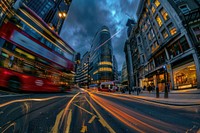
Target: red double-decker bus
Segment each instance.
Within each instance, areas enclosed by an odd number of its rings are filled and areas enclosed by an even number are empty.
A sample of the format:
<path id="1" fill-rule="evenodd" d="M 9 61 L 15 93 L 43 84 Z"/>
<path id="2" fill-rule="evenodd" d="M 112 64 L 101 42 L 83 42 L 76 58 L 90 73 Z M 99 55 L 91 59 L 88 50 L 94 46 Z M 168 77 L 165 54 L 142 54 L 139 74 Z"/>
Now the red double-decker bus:
<path id="1" fill-rule="evenodd" d="M 115 92 L 117 88 L 114 81 L 109 81 L 107 82 L 101 82 L 100 87 L 99 85 L 98 91 L 111 92 Z"/>
<path id="2" fill-rule="evenodd" d="M 23 6 L 10 18 L 6 19 L 0 28 L 0 87 L 5 87 L 14 91 L 50 92 L 54 92 L 65 91 L 66 89 L 70 89 L 70 85 L 72 85 L 73 79 L 74 62 L 73 62 L 75 51 L 70 47 L 35 14 L 27 7 Z"/>

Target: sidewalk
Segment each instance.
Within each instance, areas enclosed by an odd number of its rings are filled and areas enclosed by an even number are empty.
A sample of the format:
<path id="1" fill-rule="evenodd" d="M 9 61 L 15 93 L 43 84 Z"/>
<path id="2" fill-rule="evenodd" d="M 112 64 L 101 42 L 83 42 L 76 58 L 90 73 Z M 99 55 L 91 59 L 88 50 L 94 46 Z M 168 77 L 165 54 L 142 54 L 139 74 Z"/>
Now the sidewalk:
<path id="1" fill-rule="evenodd" d="M 159 94 L 159 98 L 156 98 L 156 94 L 155 90 L 154 92 L 142 91 L 138 96 L 136 92 L 131 92 L 131 94 L 128 93 L 128 91 L 125 92 L 127 93 L 115 92 L 119 94 L 119 93 L 135 97 L 136 98 L 143 99 L 143 100 L 155 102 L 160 103 L 164 103 L 169 105 L 186 106 L 192 106 L 199 105 L 200 107 L 200 89 L 189 89 L 185 90 L 181 90 L 175 91 L 177 90 L 171 90 L 168 94 L 168 98 L 164 98 L 164 92 L 160 92 Z"/>

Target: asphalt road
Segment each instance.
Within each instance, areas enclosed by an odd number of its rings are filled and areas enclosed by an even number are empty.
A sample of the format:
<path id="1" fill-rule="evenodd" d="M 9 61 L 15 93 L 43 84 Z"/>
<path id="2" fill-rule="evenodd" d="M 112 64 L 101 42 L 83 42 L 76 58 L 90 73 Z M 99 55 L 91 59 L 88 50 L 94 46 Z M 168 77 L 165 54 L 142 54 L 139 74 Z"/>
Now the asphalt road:
<path id="1" fill-rule="evenodd" d="M 115 133 L 152 132 L 152 133 L 159 132 L 186 132 L 190 133 L 200 131 L 200 106 L 176 106 L 156 103 L 147 101 L 133 97 L 126 96 L 122 94 L 118 94 L 97 92 L 90 92 L 83 90 L 73 90 L 72 92 L 62 93 L 48 93 L 32 94 L 34 93 L 17 94 L 0 90 L 0 132 L 3 133 L 107 133 L 108 132 Z"/>

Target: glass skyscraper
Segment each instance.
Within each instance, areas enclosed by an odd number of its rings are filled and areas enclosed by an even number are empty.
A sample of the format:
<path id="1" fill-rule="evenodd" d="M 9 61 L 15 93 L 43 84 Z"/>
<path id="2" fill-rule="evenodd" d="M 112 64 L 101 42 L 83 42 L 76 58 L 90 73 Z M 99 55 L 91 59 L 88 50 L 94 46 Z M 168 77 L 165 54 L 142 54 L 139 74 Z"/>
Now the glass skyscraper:
<path id="1" fill-rule="evenodd" d="M 113 81 L 113 62 L 112 64 L 113 58 L 113 49 L 111 43 L 110 37 L 111 37 L 108 27 L 104 26 L 102 26 L 100 30 L 96 33 L 92 42 L 89 61 L 90 62 L 89 67 L 89 71 L 91 79 L 91 84 L 96 84 L 107 81 Z"/>

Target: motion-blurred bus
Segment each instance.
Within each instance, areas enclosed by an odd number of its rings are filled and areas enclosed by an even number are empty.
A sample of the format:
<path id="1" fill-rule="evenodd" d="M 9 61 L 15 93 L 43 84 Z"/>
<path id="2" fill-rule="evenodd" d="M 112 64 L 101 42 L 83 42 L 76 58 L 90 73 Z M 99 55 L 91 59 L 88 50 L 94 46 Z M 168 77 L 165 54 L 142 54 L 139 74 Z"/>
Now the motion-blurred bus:
<path id="1" fill-rule="evenodd" d="M 17 13 L 14 13 L 12 17 L 8 19 L 6 19 L 0 28 L 0 87 L 5 87 L 10 89 L 14 91 L 28 91 L 37 92 L 41 91 L 48 92 L 54 92 L 65 91 L 66 89 L 70 89 L 70 85 L 72 84 L 74 65 L 73 59 L 74 57 L 75 51 L 64 42 L 55 32 L 50 29 L 48 25 L 41 20 L 38 16 L 27 7 L 24 4 L 18 11 Z"/>
<path id="2" fill-rule="evenodd" d="M 111 92 L 115 92 L 117 87 L 115 86 L 115 82 L 114 81 L 110 81 L 108 82 L 102 82 L 99 87 L 98 90 L 100 91 Z"/>

